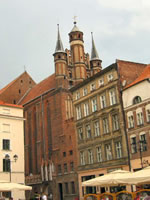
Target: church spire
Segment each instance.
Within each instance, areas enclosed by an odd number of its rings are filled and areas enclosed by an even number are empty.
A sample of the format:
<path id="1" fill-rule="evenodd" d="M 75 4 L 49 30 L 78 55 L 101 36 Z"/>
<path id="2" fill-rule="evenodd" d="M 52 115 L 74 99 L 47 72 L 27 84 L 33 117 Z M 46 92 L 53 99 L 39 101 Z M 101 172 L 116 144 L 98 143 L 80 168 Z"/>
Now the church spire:
<path id="1" fill-rule="evenodd" d="M 92 41 L 92 45 L 91 56 L 91 60 L 100 60 L 96 49 L 93 37 L 93 33 L 91 31 Z"/>
<path id="2" fill-rule="evenodd" d="M 59 28 L 59 24 L 57 24 L 58 28 L 58 35 L 56 44 L 55 53 L 60 52 L 65 52 L 63 46 L 60 36 Z"/>

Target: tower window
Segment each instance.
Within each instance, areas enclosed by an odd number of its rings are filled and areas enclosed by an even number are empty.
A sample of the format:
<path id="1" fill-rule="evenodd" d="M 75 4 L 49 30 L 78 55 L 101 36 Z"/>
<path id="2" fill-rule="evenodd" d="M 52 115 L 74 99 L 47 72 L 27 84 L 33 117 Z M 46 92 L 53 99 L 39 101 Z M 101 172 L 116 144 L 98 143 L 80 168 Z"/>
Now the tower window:
<path id="1" fill-rule="evenodd" d="M 60 57 L 62 56 L 58 55 L 58 59 L 62 58 Z"/>
<path id="2" fill-rule="evenodd" d="M 21 83 L 23 83 L 23 80 L 21 80 Z"/>
<path id="3" fill-rule="evenodd" d="M 80 39 L 80 34 L 78 36 Z"/>
<path id="4" fill-rule="evenodd" d="M 19 93 L 20 95 L 21 91 L 19 88 Z"/>

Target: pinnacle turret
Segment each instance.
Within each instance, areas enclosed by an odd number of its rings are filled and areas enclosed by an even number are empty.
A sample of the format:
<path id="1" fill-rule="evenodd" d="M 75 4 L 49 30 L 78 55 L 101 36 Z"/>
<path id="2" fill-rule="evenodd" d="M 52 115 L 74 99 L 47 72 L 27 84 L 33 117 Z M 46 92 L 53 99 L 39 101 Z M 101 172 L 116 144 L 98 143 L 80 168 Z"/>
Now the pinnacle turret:
<path id="1" fill-rule="evenodd" d="M 56 44 L 55 53 L 60 52 L 65 52 L 63 46 L 60 35 L 59 28 L 59 23 L 58 25 L 58 35 Z"/>
<path id="2" fill-rule="evenodd" d="M 93 37 L 93 33 L 91 33 L 92 37 L 92 45 L 91 56 L 91 60 L 100 60 L 96 49 Z"/>

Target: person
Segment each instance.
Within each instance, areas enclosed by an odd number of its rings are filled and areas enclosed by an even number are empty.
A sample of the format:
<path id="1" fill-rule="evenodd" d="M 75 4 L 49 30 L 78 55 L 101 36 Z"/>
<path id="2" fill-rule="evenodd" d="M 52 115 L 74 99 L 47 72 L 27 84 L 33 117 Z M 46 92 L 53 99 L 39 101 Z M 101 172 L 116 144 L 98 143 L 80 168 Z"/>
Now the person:
<path id="1" fill-rule="evenodd" d="M 47 200 L 47 197 L 45 193 L 43 193 L 42 198 L 42 200 Z"/>

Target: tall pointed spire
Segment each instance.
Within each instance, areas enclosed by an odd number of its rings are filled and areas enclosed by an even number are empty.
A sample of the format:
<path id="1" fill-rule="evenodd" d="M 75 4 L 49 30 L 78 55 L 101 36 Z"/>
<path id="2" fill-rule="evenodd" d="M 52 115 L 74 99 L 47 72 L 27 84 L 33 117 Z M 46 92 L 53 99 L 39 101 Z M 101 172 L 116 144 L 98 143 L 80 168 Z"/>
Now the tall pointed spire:
<path id="1" fill-rule="evenodd" d="M 93 37 L 93 33 L 91 31 L 92 41 L 92 45 L 91 56 L 91 60 L 100 60 L 96 49 Z"/>
<path id="2" fill-rule="evenodd" d="M 58 35 L 56 44 L 55 53 L 60 52 L 65 52 L 63 46 L 60 36 L 59 28 L 59 24 L 57 24 L 58 28 Z"/>

